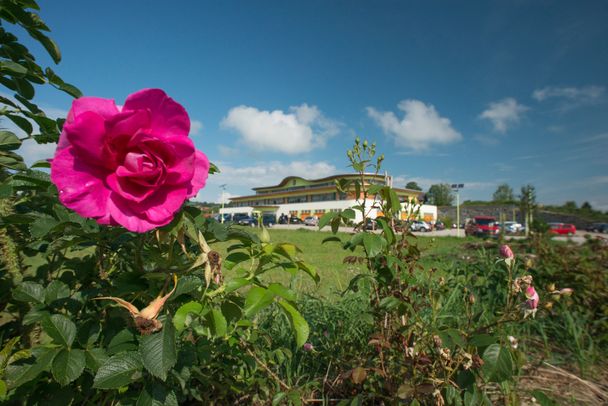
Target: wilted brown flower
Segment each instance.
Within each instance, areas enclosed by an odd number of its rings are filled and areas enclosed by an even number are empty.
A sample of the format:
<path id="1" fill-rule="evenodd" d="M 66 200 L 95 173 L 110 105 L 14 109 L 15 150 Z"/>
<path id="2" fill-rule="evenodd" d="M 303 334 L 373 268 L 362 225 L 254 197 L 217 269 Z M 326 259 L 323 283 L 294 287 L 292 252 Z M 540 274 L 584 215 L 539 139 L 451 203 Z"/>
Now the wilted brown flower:
<path id="1" fill-rule="evenodd" d="M 149 305 L 140 311 L 131 303 L 123 299 L 116 297 L 98 297 L 93 299 L 98 300 L 112 300 L 122 307 L 128 310 L 134 320 L 136 328 L 139 330 L 142 335 L 148 335 L 162 329 L 162 323 L 157 318 L 164 305 L 167 300 L 174 292 L 177 286 L 177 275 L 173 273 L 174 287 L 167 295 L 162 296 L 162 291 L 155 299 L 151 301 Z"/>

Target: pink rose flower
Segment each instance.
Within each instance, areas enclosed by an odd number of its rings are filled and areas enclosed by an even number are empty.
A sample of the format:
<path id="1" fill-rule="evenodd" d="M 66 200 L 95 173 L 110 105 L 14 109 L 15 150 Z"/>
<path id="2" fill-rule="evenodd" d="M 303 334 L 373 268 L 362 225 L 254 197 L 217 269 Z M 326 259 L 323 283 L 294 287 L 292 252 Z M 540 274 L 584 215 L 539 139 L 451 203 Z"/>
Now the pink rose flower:
<path id="1" fill-rule="evenodd" d="M 51 179 L 59 191 L 59 200 L 67 207 L 84 217 L 95 219 L 100 225 L 121 225 L 132 232 L 144 232 L 168 224 L 187 198 L 194 197 L 205 184 L 208 176 L 209 162 L 206 156 L 196 149 L 188 136 L 190 129 L 190 120 L 184 108 L 159 89 L 145 89 L 128 96 L 123 107 L 118 107 L 113 100 L 93 97 L 84 97 L 74 100 L 61 134 L 56 152 L 51 164 Z"/>
<path id="2" fill-rule="evenodd" d="M 504 258 L 508 259 L 510 258 L 514 258 L 514 255 L 511 249 L 508 245 L 501 245 L 500 248 L 500 255 Z"/>

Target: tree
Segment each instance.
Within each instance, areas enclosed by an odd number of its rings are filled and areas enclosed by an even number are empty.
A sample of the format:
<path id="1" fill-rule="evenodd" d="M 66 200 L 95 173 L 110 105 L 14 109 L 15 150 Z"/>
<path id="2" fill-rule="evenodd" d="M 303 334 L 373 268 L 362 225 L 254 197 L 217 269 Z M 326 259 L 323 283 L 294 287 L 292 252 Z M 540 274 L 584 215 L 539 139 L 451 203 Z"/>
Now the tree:
<path id="1" fill-rule="evenodd" d="M 586 201 L 581 205 L 581 209 L 584 210 L 588 211 L 592 211 L 592 207 L 590 203 Z"/>
<path id="2" fill-rule="evenodd" d="M 568 201 L 564 203 L 563 207 L 568 210 L 571 211 L 575 210 L 577 209 L 577 205 L 575 201 Z"/>
<path id="3" fill-rule="evenodd" d="M 422 188 L 414 181 L 409 181 L 405 186 L 406 189 L 408 189 L 422 191 Z"/>
<path id="4" fill-rule="evenodd" d="M 432 185 L 426 195 L 427 202 L 434 205 L 441 206 L 445 206 L 452 205 L 455 197 L 453 193 L 449 184 L 438 184 Z"/>
<path id="5" fill-rule="evenodd" d="M 520 207 L 521 211 L 524 216 L 525 228 L 525 233 L 528 237 L 533 218 L 533 213 L 536 208 L 536 195 L 534 186 L 529 184 L 525 186 L 522 186 L 521 190 L 520 201 Z"/>
<path id="6" fill-rule="evenodd" d="M 501 183 L 497 188 L 493 195 L 493 201 L 496 202 L 510 202 L 514 201 L 513 189 L 506 183 Z"/>

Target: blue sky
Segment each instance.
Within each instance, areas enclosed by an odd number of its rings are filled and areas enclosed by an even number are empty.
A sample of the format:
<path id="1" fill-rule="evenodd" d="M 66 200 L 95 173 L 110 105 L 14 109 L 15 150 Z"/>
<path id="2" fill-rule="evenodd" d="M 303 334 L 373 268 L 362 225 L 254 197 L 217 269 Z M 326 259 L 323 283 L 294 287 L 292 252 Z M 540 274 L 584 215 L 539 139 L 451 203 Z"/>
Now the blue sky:
<path id="1" fill-rule="evenodd" d="M 489 199 L 499 183 L 508 182 L 517 193 L 523 184 L 534 184 L 541 203 L 590 202 L 595 208 L 608 209 L 608 3 L 600 1 L 401 2 L 311 1 L 224 2 L 96 1 L 41 0 L 42 15 L 63 52 L 63 60 L 55 70 L 67 81 L 78 86 L 86 95 L 113 98 L 120 105 L 128 94 L 145 87 L 160 87 L 186 107 L 194 124 L 192 136 L 197 146 L 222 170 L 197 197 L 202 200 L 218 201 L 222 183 L 230 195 L 249 194 L 252 187 L 278 183 L 284 176 L 297 175 L 313 178 L 348 172 L 345 151 L 356 135 L 375 141 L 386 156 L 386 168 L 395 178 L 395 187 L 414 179 L 426 189 L 435 182 L 464 183 L 461 199 Z M 69 109 L 71 99 L 53 90 L 40 89 L 37 101 L 59 115 Z M 27 145 L 23 151 L 34 159 L 48 152 L 48 148 Z M 45 65 L 53 64 L 46 58 L 39 59 Z"/>

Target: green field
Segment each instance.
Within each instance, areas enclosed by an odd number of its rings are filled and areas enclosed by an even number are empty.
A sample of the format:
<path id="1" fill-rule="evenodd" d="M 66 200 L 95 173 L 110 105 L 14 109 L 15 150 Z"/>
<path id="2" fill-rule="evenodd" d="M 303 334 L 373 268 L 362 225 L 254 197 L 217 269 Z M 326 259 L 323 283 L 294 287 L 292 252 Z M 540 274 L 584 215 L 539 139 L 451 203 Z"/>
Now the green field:
<path id="1" fill-rule="evenodd" d="M 268 280 L 278 281 L 282 283 L 289 284 L 299 293 L 308 294 L 318 297 L 331 298 L 343 291 L 348 285 L 352 277 L 364 269 L 363 265 L 344 264 L 344 259 L 349 256 L 355 256 L 362 255 L 362 250 L 354 251 L 344 250 L 340 244 L 336 242 L 323 243 L 324 239 L 331 235 L 326 232 L 319 232 L 313 229 L 282 230 L 270 229 L 271 242 L 275 243 L 286 242 L 294 244 L 303 251 L 300 255 L 302 259 L 315 267 L 321 279 L 317 286 L 306 274 L 300 274 L 293 280 L 284 272 L 272 272 L 267 275 Z M 469 238 L 443 237 L 438 238 L 423 236 L 419 237 L 409 237 L 410 241 L 417 244 L 422 254 L 420 264 L 442 270 L 450 269 L 457 259 L 462 259 L 463 244 L 479 242 L 479 239 Z M 214 244 L 214 249 L 218 250 L 224 258 L 227 254 L 228 243 Z M 343 242 L 351 238 L 353 234 L 339 233 L 337 235 Z M 225 277 L 230 278 L 233 272 L 227 270 Z"/>

